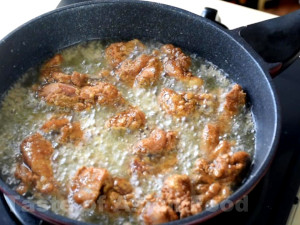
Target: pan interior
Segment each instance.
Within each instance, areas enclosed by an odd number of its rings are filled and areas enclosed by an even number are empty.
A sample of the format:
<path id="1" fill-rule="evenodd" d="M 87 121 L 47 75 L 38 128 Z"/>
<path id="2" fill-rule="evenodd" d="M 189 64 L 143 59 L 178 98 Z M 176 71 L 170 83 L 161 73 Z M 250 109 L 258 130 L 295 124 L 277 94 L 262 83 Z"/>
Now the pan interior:
<path id="1" fill-rule="evenodd" d="M 155 4 L 146 3 L 120 2 L 118 3 L 97 3 L 66 9 L 59 10 L 33 21 L 1 41 L 0 50 L 1 63 L 0 68 L 0 87 L 1 93 L 5 92 L 14 81 L 29 68 L 40 63 L 58 50 L 85 40 L 102 39 L 129 40 L 135 38 L 156 40 L 165 43 L 172 43 L 188 51 L 193 52 L 210 61 L 229 74 L 231 79 L 240 84 L 247 93 L 252 107 L 256 125 L 256 150 L 251 171 L 245 183 L 232 198 L 236 199 L 247 191 L 260 178 L 272 155 L 271 152 L 277 128 L 277 111 L 276 100 L 271 85 L 260 66 L 250 53 L 231 36 L 215 25 L 192 14 L 175 9 Z M 3 189 L 12 193 L 8 188 L 3 185 Z M 44 34 L 51 34 L 46 39 Z M 207 212 L 203 216 L 211 214 Z"/>

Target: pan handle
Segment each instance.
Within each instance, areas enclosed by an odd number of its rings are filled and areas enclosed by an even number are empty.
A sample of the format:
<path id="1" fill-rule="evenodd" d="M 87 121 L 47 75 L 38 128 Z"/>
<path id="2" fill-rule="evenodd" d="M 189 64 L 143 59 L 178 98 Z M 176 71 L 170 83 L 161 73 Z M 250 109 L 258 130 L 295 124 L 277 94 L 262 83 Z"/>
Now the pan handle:
<path id="1" fill-rule="evenodd" d="M 294 61 L 299 57 L 300 53 L 300 10 L 291 13 L 280 17 L 253 24 L 233 30 L 239 34 L 263 59 L 268 65 L 271 77 L 274 77 L 281 72 L 286 68 Z"/>

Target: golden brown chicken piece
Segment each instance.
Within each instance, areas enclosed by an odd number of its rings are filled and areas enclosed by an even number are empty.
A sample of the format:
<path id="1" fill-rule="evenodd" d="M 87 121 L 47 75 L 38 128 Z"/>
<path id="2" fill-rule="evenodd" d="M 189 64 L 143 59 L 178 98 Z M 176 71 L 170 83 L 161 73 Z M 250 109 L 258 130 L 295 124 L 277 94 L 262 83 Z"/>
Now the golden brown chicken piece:
<path id="1" fill-rule="evenodd" d="M 76 145 L 81 141 L 82 141 L 84 133 L 81 129 L 80 122 L 70 122 L 69 119 L 65 118 L 61 118 L 54 116 L 41 127 L 41 130 L 47 133 L 55 131 L 56 133 L 60 134 L 60 137 L 59 142 L 61 143 L 72 142 Z"/>
<path id="2" fill-rule="evenodd" d="M 36 133 L 31 136 L 23 140 L 20 147 L 24 163 L 29 167 L 34 177 L 35 188 L 39 191 L 43 193 L 50 193 L 54 188 L 53 176 L 53 172 L 51 164 L 51 157 L 54 150 L 53 149 L 51 143 L 44 138 L 40 133 Z M 28 170 L 24 168 L 19 168 L 21 173 L 27 174 Z"/>
<path id="3" fill-rule="evenodd" d="M 202 134 L 201 147 L 201 148 L 207 152 L 209 154 L 215 149 L 219 142 L 219 138 L 221 134 L 219 126 L 217 124 L 209 123 L 204 127 L 204 129 Z"/>
<path id="4" fill-rule="evenodd" d="M 72 73 L 72 75 L 66 74 L 62 72 L 53 72 L 52 75 L 52 80 L 59 83 L 70 84 L 72 84 L 78 87 L 81 87 L 87 85 L 88 77 L 88 75 L 86 74 L 82 74 L 75 71 L 75 72 Z"/>
<path id="5" fill-rule="evenodd" d="M 72 142 L 75 144 L 78 144 L 83 138 L 83 134 L 84 134 L 82 130 L 81 129 L 80 122 L 73 122 L 67 124 L 61 128 L 61 136 L 60 141 L 61 143 Z"/>
<path id="6" fill-rule="evenodd" d="M 166 179 L 163 186 L 162 190 L 162 194 L 161 198 L 170 206 L 174 208 L 176 212 L 180 214 L 180 218 L 183 218 L 188 216 L 191 215 L 191 183 L 190 178 L 186 175 L 181 175 L 175 174 Z"/>
<path id="7" fill-rule="evenodd" d="M 80 96 L 80 100 L 81 100 L 86 104 L 92 104 L 92 105 L 97 103 L 101 105 L 113 105 L 111 106 L 123 104 L 125 103 L 125 101 L 121 94 L 115 86 L 109 83 L 99 82 L 94 86 L 85 86 L 81 89 Z"/>
<path id="8" fill-rule="evenodd" d="M 36 177 L 37 176 L 34 176 L 32 172 L 26 165 L 18 163 L 16 167 L 15 173 L 15 177 L 21 181 L 16 190 L 20 195 L 24 195 L 32 185 Z"/>
<path id="9" fill-rule="evenodd" d="M 105 51 L 107 62 L 108 60 L 109 65 L 113 67 L 114 68 L 116 67 L 123 61 L 134 51 L 142 51 L 145 47 L 143 43 L 136 39 L 135 39 L 128 42 L 122 42 L 114 43 L 108 46 Z"/>
<path id="10" fill-rule="evenodd" d="M 177 80 L 185 82 L 190 86 L 197 85 L 195 86 L 200 86 L 203 84 L 203 80 L 199 77 L 193 76 L 189 69 L 191 65 L 191 59 L 183 53 L 181 49 L 175 47 L 171 44 L 167 44 L 161 47 L 161 51 L 166 55 L 166 58 L 163 60 L 164 64 L 164 69 L 166 73 L 170 76 L 175 78 Z"/>
<path id="11" fill-rule="evenodd" d="M 74 71 L 71 76 L 71 81 L 74 85 L 78 87 L 82 87 L 86 85 L 87 85 L 88 77 L 88 75 L 86 74 L 82 74 L 75 71 Z"/>
<path id="12" fill-rule="evenodd" d="M 63 61 L 63 58 L 61 54 L 58 54 L 56 55 L 45 63 L 43 64 L 40 70 L 40 75 L 39 79 L 42 81 L 51 81 L 52 77 L 52 74 L 55 72 L 59 72 L 61 71 L 60 67 Z"/>
<path id="13" fill-rule="evenodd" d="M 142 213 L 142 217 L 145 224 L 150 225 L 155 225 L 169 222 L 175 220 L 179 219 L 177 215 L 172 208 L 165 203 L 161 202 L 149 202 L 144 208 Z"/>
<path id="14" fill-rule="evenodd" d="M 246 168 L 250 161 L 250 155 L 246 152 L 240 151 L 232 154 L 227 154 L 219 155 L 210 165 L 208 172 L 210 175 L 217 179 L 223 179 L 227 181 L 233 182 L 237 180 L 238 177 L 245 168 Z"/>
<path id="15" fill-rule="evenodd" d="M 123 61 L 119 69 L 116 70 L 116 73 L 122 81 L 126 83 L 127 85 L 132 86 L 136 77 L 147 64 L 151 57 L 151 56 L 143 54 L 133 60 L 131 58 L 124 61 Z"/>
<path id="16" fill-rule="evenodd" d="M 156 83 L 156 82 L 159 78 L 160 72 L 161 74 L 162 68 L 161 61 L 156 57 L 151 57 L 147 63 L 147 64 L 140 72 L 136 77 L 135 80 L 135 86 L 144 88 L 152 85 Z"/>
<path id="17" fill-rule="evenodd" d="M 105 123 L 105 127 L 108 128 L 120 129 L 121 128 L 128 128 L 132 130 L 138 129 L 144 126 L 146 121 L 145 116 L 145 114 L 137 108 L 131 107 L 131 108 L 125 111 L 119 113 L 111 118 Z"/>
<path id="18" fill-rule="evenodd" d="M 133 148 L 133 152 L 137 154 L 158 154 L 172 150 L 176 147 L 177 141 L 176 133 L 171 131 L 167 132 L 163 130 L 159 129 L 154 129 L 151 133 L 149 137 L 141 140 L 136 144 L 135 144 Z"/>
<path id="19" fill-rule="evenodd" d="M 243 91 L 240 85 L 236 84 L 232 87 L 232 88 L 230 92 L 228 92 L 225 98 L 225 102 L 224 107 L 225 112 L 230 116 L 236 115 L 239 111 L 240 108 L 245 105 L 246 99 L 246 95 Z"/>
<path id="20" fill-rule="evenodd" d="M 65 118 L 62 118 L 52 117 L 50 120 L 45 123 L 44 124 L 41 128 L 42 131 L 46 133 L 50 132 L 55 131 L 57 132 L 61 130 L 61 128 L 68 124 L 69 123 L 69 119 Z"/>
<path id="21" fill-rule="evenodd" d="M 126 179 L 120 178 L 114 178 L 112 182 L 113 182 L 113 186 L 110 188 L 106 194 L 105 208 L 109 211 L 115 212 L 122 211 L 130 212 L 133 208 L 133 205 L 132 200 L 134 197 L 133 193 L 133 188 L 130 183 Z"/>
<path id="22" fill-rule="evenodd" d="M 79 102 L 79 97 L 80 91 L 81 90 L 76 87 L 71 85 L 60 83 L 52 83 L 44 86 L 41 90 L 39 94 L 39 96 L 44 98 L 44 99 L 48 104 L 52 104 L 58 106 L 71 108 Z"/>
<path id="23" fill-rule="evenodd" d="M 163 110 L 167 112 L 169 114 L 173 116 L 180 117 L 187 116 L 193 113 L 195 110 L 197 103 L 197 99 L 193 93 L 177 93 L 174 91 L 170 89 L 166 88 L 164 88 L 161 92 L 159 96 L 159 103 Z"/>
<path id="24" fill-rule="evenodd" d="M 111 178 L 107 170 L 101 168 L 87 167 L 81 167 L 76 173 L 73 179 L 71 187 L 71 192 L 76 203 L 80 204 L 85 208 L 90 208 L 96 200 L 99 197 L 101 188 L 103 188 L 106 184 L 111 182 L 110 180 Z"/>

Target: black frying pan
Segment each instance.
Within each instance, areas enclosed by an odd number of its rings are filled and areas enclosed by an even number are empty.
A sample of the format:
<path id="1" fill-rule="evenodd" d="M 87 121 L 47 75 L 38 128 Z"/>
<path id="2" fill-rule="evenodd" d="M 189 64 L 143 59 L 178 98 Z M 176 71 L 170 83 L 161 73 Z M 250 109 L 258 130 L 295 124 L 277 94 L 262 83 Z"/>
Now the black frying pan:
<path id="1" fill-rule="evenodd" d="M 256 149 L 253 161 L 247 179 L 228 199 L 232 202 L 236 202 L 251 191 L 266 172 L 273 158 L 278 141 L 280 128 L 280 117 L 278 100 L 274 90 L 269 71 L 273 74 L 278 73 L 288 65 L 298 56 L 300 48 L 300 11 L 295 12 L 290 15 L 231 31 L 224 28 L 216 23 L 186 11 L 177 8 L 155 3 L 131 1 L 102 1 L 81 3 L 61 8 L 37 18 L 19 28 L 0 41 L 0 93 L 4 93 L 27 69 L 40 63 L 61 49 L 79 42 L 95 39 L 129 40 L 134 38 L 143 39 L 153 39 L 165 43 L 172 43 L 186 50 L 197 53 L 204 58 L 212 62 L 229 74 L 230 78 L 241 85 L 248 95 L 248 101 L 252 104 L 256 128 Z M 18 204 L 22 205 L 35 215 L 47 221 L 60 224 L 85 224 L 53 213 L 49 211 L 28 203 L 0 179 L 0 189 Z M 217 206 L 211 210 L 171 223 L 176 224 L 197 223 L 208 219 L 223 211 Z"/>

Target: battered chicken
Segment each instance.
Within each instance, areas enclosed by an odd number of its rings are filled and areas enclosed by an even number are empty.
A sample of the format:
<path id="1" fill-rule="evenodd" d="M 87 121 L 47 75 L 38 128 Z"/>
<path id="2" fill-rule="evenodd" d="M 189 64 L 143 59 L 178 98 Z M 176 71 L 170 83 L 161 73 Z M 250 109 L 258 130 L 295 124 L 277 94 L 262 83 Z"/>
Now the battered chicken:
<path id="1" fill-rule="evenodd" d="M 190 178 L 186 175 L 181 175 L 175 174 L 166 179 L 165 181 L 161 192 L 162 194 L 161 198 L 178 213 L 180 214 L 180 218 L 183 218 L 188 216 L 191 215 L 191 185 Z"/>
<path id="2" fill-rule="evenodd" d="M 40 133 L 36 133 L 30 136 L 23 140 L 20 147 L 24 163 L 29 167 L 27 169 L 24 165 L 17 168 L 16 174 L 17 178 L 20 178 L 24 183 L 20 185 L 28 186 L 32 185 L 28 182 L 32 182 L 37 190 L 43 193 L 49 193 L 53 191 L 54 187 L 53 170 L 52 171 L 51 160 L 53 149 L 51 143 L 44 138 Z M 22 179 L 23 175 L 28 175 L 28 180 L 23 178 Z"/>
<path id="3" fill-rule="evenodd" d="M 165 54 L 166 54 L 166 58 L 163 60 L 164 64 L 164 69 L 166 73 L 170 76 L 176 78 L 174 79 L 179 80 L 187 83 L 191 86 L 198 85 L 196 86 L 200 86 L 203 84 L 203 80 L 201 78 L 193 76 L 189 69 L 191 65 L 191 59 L 182 52 L 180 48 L 175 48 L 172 44 L 168 44 L 161 47 L 161 51 Z"/>
<path id="4" fill-rule="evenodd" d="M 90 208 L 96 200 L 99 197 L 101 188 L 110 183 L 111 178 L 107 170 L 101 168 L 87 167 L 84 166 L 77 171 L 73 179 L 71 187 L 71 193 L 76 203 L 80 204 L 85 208 Z"/>
<path id="5" fill-rule="evenodd" d="M 177 93 L 174 91 L 170 89 L 166 88 L 164 88 L 161 92 L 159 96 L 159 103 L 162 109 L 172 116 L 180 117 L 187 116 L 193 113 L 197 104 L 197 99 L 193 93 Z"/>
<path id="6" fill-rule="evenodd" d="M 151 133 L 149 137 L 141 140 L 136 144 L 135 144 L 133 148 L 133 152 L 137 154 L 159 154 L 165 152 L 167 152 L 175 148 L 177 142 L 176 133 L 171 131 L 167 132 L 163 130 L 159 129 L 154 129 Z"/>
<path id="7" fill-rule="evenodd" d="M 143 54 L 133 60 L 132 59 L 128 59 L 123 62 L 122 63 L 119 69 L 116 70 L 116 74 L 118 75 L 121 80 L 130 86 L 132 86 L 136 77 L 147 64 L 151 57 L 151 56 Z"/>
<path id="8" fill-rule="evenodd" d="M 161 202 L 149 202 L 145 207 L 143 210 L 142 214 L 142 218 L 143 218 L 145 224 L 150 225 L 155 225 L 169 222 L 175 220 L 179 219 L 177 215 L 172 208 L 165 203 Z"/>
<path id="9" fill-rule="evenodd" d="M 221 135 L 219 126 L 216 124 L 208 123 L 204 128 L 202 135 L 201 146 L 201 148 L 207 152 L 209 154 L 213 151 L 218 144 L 220 135 Z"/>
<path id="10" fill-rule="evenodd" d="M 109 128 L 111 127 L 115 129 L 126 128 L 128 128 L 132 130 L 138 129 L 144 126 L 146 121 L 145 116 L 145 114 L 137 108 L 131 107 L 131 108 L 125 111 L 119 113 L 111 118 L 105 123 L 105 127 Z"/>
<path id="11" fill-rule="evenodd" d="M 121 178 L 114 178 L 113 181 L 113 185 L 108 191 L 106 194 L 105 209 L 112 212 L 124 211 L 129 212 L 133 209 L 133 205 L 132 201 L 134 197 L 133 193 L 133 188 L 129 182 L 125 179 Z"/>
<path id="12" fill-rule="evenodd" d="M 114 43 L 108 46 L 105 51 L 107 62 L 114 68 L 120 64 L 123 61 L 134 51 L 142 51 L 145 47 L 143 43 L 136 39 L 135 39 L 128 42 L 122 42 Z"/>
<path id="13" fill-rule="evenodd" d="M 76 145 L 81 141 L 82 141 L 84 133 L 81 129 L 80 122 L 70 122 L 69 119 L 65 118 L 61 118 L 54 116 L 41 127 L 41 130 L 47 133 L 55 131 L 53 132 L 60 134 L 59 142 L 61 143 L 72 142 Z"/>
<path id="14" fill-rule="evenodd" d="M 60 72 L 61 70 L 61 68 L 60 67 L 63 61 L 63 58 L 61 54 L 58 54 L 56 55 L 45 63 L 43 64 L 40 70 L 40 75 L 39 79 L 42 81 L 51 81 L 52 77 L 52 74 L 55 72 Z"/>
<path id="15" fill-rule="evenodd" d="M 125 101 L 121 94 L 115 86 L 109 83 L 99 82 L 94 86 L 85 86 L 81 89 L 80 96 L 79 98 L 86 104 L 92 104 L 92 105 L 97 103 L 101 105 L 109 105 L 113 106 L 123 104 L 125 103 Z"/>
<path id="16" fill-rule="evenodd" d="M 228 92 L 225 98 L 225 102 L 224 107 L 225 112 L 230 116 L 236 115 L 239 111 L 240 108 L 245 105 L 246 99 L 246 95 L 243 91 L 240 85 L 236 84 L 232 87 L 232 88 L 230 92 Z"/>
<path id="17" fill-rule="evenodd" d="M 44 99 L 47 103 L 62 107 L 73 108 L 79 101 L 79 99 L 80 89 L 74 86 L 68 84 L 58 83 L 52 83 L 44 86 L 41 90 L 39 94 L 39 96 L 44 98 Z"/>
<path id="18" fill-rule="evenodd" d="M 162 70 L 161 61 L 156 57 L 151 57 L 147 63 L 147 64 L 140 72 L 136 77 L 135 80 L 135 86 L 140 87 L 144 87 L 144 88 L 152 85 L 156 83 Z"/>

